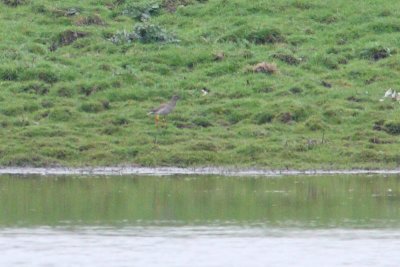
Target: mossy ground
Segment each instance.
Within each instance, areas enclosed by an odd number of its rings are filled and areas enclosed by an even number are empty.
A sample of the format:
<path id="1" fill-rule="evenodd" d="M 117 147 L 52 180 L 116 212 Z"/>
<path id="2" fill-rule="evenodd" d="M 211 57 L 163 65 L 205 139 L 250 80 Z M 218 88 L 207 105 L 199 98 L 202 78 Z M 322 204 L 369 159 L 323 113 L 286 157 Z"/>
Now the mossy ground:
<path id="1" fill-rule="evenodd" d="M 117 1 L 109 0 L 87 1 L 4 1 L 0 2 L 0 141 L 0 166 L 42 166 L 59 165 L 70 166 L 136 164 L 150 166 L 195 166 L 204 165 L 253 166 L 269 168 L 309 168 L 394 167 L 400 164 L 399 119 L 400 103 L 390 100 L 378 101 L 388 88 L 400 89 L 400 57 L 398 53 L 400 42 L 400 4 L 397 0 L 374 1 L 292 1 L 243 0 L 223 1 Z M 116 44 L 109 40 L 118 32 L 132 32 L 141 19 L 147 24 L 157 25 L 180 41 L 167 43 L 135 40 Z M 168 117 L 169 128 L 155 129 L 153 118 L 146 115 L 148 110 L 169 99 L 174 93 L 182 96 L 174 113 Z M 143 7 L 156 3 L 161 8 L 144 16 L 128 16 L 123 8 L 132 3 Z M 278 70 L 272 73 L 254 72 L 252 67 L 260 62 L 275 63 Z M 204 97 L 200 90 L 205 87 L 211 91 Z"/>

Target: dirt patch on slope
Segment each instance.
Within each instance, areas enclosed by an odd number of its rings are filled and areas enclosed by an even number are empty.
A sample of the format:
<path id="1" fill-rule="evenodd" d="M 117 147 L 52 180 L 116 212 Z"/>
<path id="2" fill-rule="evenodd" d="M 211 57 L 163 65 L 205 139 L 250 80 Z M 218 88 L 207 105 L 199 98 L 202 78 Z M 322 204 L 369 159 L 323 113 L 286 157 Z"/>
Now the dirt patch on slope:
<path id="1" fill-rule="evenodd" d="M 58 38 L 52 44 L 49 49 L 51 50 L 49 51 L 54 51 L 58 49 L 58 48 L 62 46 L 66 46 L 71 44 L 80 38 L 83 38 L 89 35 L 89 33 L 85 32 L 75 31 L 71 30 L 67 30 L 59 34 Z"/>

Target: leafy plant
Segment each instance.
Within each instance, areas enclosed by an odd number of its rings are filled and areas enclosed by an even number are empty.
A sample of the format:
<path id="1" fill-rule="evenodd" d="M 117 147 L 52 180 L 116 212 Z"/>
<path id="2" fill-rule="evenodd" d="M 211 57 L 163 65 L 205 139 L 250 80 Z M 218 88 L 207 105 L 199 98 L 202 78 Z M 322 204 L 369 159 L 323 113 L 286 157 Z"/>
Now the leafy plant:
<path id="1" fill-rule="evenodd" d="M 141 24 L 135 25 L 133 32 L 128 32 L 124 30 L 118 32 L 109 39 L 115 44 L 128 44 L 132 42 L 137 41 L 144 43 L 174 43 L 179 41 L 175 36 L 169 33 L 164 29 L 157 25 L 145 23 Z"/>
<path id="2" fill-rule="evenodd" d="M 160 6 L 159 4 L 155 3 L 143 3 L 145 4 L 137 3 L 127 3 L 124 8 L 122 12 L 122 14 L 130 17 L 137 20 L 144 21 L 148 20 L 151 16 L 159 12 Z"/>
<path id="3" fill-rule="evenodd" d="M 137 35 L 133 32 L 129 32 L 125 30 L 121 30 L 123 31 L 117 31 L 109 40 L 113 43 L 117 45 L 125 44 L 129 44 L 136 40 Z"/>

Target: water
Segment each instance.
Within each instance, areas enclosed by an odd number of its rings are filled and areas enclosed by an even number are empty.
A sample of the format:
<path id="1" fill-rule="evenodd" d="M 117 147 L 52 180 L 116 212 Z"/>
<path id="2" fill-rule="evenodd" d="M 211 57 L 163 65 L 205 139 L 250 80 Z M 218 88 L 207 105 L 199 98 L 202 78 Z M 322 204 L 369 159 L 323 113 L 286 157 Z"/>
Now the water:
<path id="1" fill-rule="evenodd" d="M 0 266 L 398 266 L 400 262 L 400 178 L 396 176 L 340 176 L 310 177 L 248 178 L 207 176 L 199 177 L 187 176 L 165 177 L 82 177 L 0 176 Z"/>

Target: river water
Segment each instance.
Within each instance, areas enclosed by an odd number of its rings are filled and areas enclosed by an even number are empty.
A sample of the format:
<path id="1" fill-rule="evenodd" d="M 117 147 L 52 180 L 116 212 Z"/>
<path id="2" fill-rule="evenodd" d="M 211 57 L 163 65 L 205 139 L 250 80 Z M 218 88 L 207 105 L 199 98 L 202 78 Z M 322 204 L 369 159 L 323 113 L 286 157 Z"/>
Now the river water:
<path id="1" fill-rule="evenodd" d="M 0 176 L 0 266 L 400 266 L 400 180 L 399 176 L 341 176 L 279 177 L 273 178 L 200 176 L 147 177 L 127 176 L 120 177 L 38 176 L 6 176 Z"/>

